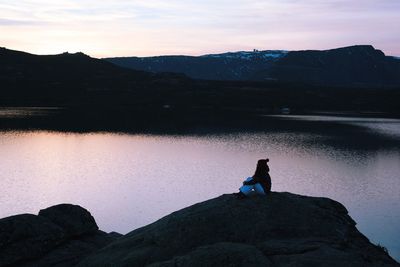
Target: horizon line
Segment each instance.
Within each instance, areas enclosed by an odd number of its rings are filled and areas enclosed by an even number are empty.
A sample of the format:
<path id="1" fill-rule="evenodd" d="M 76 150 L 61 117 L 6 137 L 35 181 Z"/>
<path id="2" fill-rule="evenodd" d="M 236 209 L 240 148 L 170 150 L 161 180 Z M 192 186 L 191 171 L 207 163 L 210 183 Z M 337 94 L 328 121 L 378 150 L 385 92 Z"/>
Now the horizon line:
<path id="1" fill-rule="evenodd" d="M 377 50 L 382 51 L 384 54 L 386 56 L 398 58 L 400 59 L 400 55 L 392 55 L 387 54 L 382 50 L 370 44 L 355 44 L 353 45 L 338 46 L 333 48 L 321 49 L 295 49 L 291 50 L 283 49 L 259 49 L 255 48 L 250 50 L 245 50 L 241 49 L 235 50 L 226 50 L 218 52 L 217 51 L 206 53 L 187 54 L 179 53 L 171 53 L 152 55 L 141 55 L 143 56 L 135 55 L 111 56 L 98 56 L 92 55 L 83 51 L 66 51 L 54 53 L 38 53 L 22 50 L 15 49 L 4 46 L 0 46 L 0 49 L 4 49 L 26 53 L 33 55 L 42 56 L 52 56 L 66 54 L 76 54 L 81 53 L 90 57 L 99 59 L 112 58 L 123 58 L 136 57 L 140 58 L 151 57 L 177 56 L 199 57 L 210 55 L 215 55 L 228 53 L 251 52 L 277 51 L 295 52 L 298 51 L 325 51 L 351 47 L 364 46 L 370 46 Z"/>

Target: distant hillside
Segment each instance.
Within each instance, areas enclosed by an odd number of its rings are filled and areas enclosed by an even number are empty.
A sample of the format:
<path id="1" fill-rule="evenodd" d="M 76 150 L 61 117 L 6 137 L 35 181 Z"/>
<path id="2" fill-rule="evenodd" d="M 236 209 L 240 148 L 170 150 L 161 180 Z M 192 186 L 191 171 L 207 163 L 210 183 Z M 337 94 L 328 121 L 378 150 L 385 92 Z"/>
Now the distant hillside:
<path id="1" fill-rule="evenodd" d="M 194 113 L 208 120 L 218 114 L 234 118 L 246 114 L 273 114 L 283 112 L 303 114 L 315 111 L 348 111 L 399 114 L 400 87 L 380 86 L 365 88 L 381 78 L 388 82 L 400 77 L 391 74 L 396 71 L 396 59 L 387 57 L 370 47 L 352 47 L 324 52 L 312 51 L 297 52 L 271 51 L 230 53 L 200 57 L 204 62 L 204 71 L 212 69 L 206 62 L 237 62 L 237 68 L 243 62 L 269 65 L 268 74 L 278 78 L 240 80 L 222 81 L 200 79 L 196 80 L 179 73 L 156 73 L 133 70 L 115 65 L 104 60 L 92 58 L 82 53 L 39 56 L 23 52 L 0 48 L 0 106 L 54 106 L 75 109 L 79 117 L 82 110 L 92 110 L 95 118 L 109 116 L 116 110 L 120 110 L 124 114 L 131 114 L 147 123 L 148 117 L 152 117 L 155 123 L 161 123 L 166 114 L 170 114 L 173 119 L 191 121 Z M 368 83 L 354 83 L 350 86 L 344 87 L 335 86 L 335 75 L 330 73 L 330 69 L 336 70 L 345 82 L 364 79 Z M 363 64 L 357 67 L 350 65 L 356 58 L 363 59 Z M 266 77 L 267 73 L 260 72 L 252 74 Z M 346 55 L 350 55 L 354 59 L 346 61 Z M 319 78 L 328 82 L 318 84 Z M 98 110 L 104 110 L 101 116 Z M 226 64 L 225 70 L 231 65 Z M 225 69 L 220 65 L 220 71 Z M 177 57 L 178 62 L 183 58 Z"/>
<path id="2" fill-rule="evenodd" d="M 1 99 L 0 104 L 5 102 L 9 99 L 12 102 L 24 102 L 63 103 L 75 103 L 81 101 L 90 102 L 92 96 L 104 94 L 107 92 L 113 92 L 114 97 L 119 92 L 140 92 L 156 88 L 172 87 L 176 88 L 188 81 L 189 79 L 183 75 L 173 74 L 157 74 L 141 71 L 137 71 L 119 67 L 103 60 L 92 58 L 82 53 L 65 53 L 57 55 L 35 55 L 23 52 L 0 48 L 0 83 L 2 84 L 0 92 Z"/>
<path id="3" fill-rule="evenodd" d="M 216 54 L 196 57 L 190 56 L 129 57 L 115 58 L 106 58 L 105 60 L 120 66 L 138 70 L 143 70 L 151 72 L 170 72 L 183 73 L 192 78 L 199 79 L 215 80 L 268 81 L 298 82 L 317 85 L 356 87 L 375 87 L 400 85 L 400 61 L 394 57 L 385 56 L 383 52 L 368 45 L 360 45 L 322 51 L 289 51 L 273 50 Z"/>
<path id="4" fill-rule="evenodd" d="M 143 70 L 151 72 L 172 72 L 183 73 L 194 79 L 219 80 L 253 80 L 252 76 L 260 70 L 264 70 L 268 69 L 280 58 L 286 55 L 287 51 L 270 51 L 245 52 L 241 52 L 205 55 L 197 57 L 191 56 L 168 56 L 146 57 L 133 57 L 111 58 L 106 58 L 105 60 L 120 66 L 138 70 Z"/>

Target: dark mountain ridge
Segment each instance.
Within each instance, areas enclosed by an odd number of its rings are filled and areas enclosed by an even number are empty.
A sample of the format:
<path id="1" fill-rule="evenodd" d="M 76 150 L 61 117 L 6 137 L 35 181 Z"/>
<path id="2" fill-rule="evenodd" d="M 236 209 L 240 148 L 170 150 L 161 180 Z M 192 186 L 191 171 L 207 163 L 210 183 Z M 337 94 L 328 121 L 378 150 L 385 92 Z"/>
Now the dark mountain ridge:
<path id="1" fill-rule="evenodd" d="M 138 70 L 142 70 L 152 72 L 172 72 L 183 73 L 188 76 L 195 79 L 216 80 L 253 80 L 251 76 L 261 69 L 269 69 L 273 63 L 286 54 L 286 51 L 275 51 L 268 50 L 264 51 L 242 52 L 217 54 L 213 54 L 196 57 L 197 56 L 166 56 L 144 57 L 134 57 L 106 58 L 105 60 L 120 66 Z"/>
<path id="2" fill-rule="evenodd" d="M 192 78 L 212 80 L 238 80 L 267 81 L 271 80 L 285 82 L 298 82 L 317 85 L 352 87 L 388 87 L 400 85 L 400 60 L 389 56 L 369 45 L 358 45 L 321 51 L 316 50 L 294 51 L 271 50 L 246 52 L 236 52 L 199 56 L 171 56 L 104 58 L 108 61 L 120 66 L 138 70 L 156 72 L 172 72 L 183 73 Z"/>
<path id="3" fill-rule="evenodd" d="M 289 53 L 276 64 L 272 70 L 271 75 L 280 80 L 306 82 L 316 84 L 325 84 L 343 86 L 373 87 L 374 86 L 392 86 L 400 84 L 400 61 L 384 54 L 381 50 L 374 49 L 374 47 L 368 45 L 364 46 L 354 46 L 323 51 L 294 51 Z"/>
<path id="4" fill-rule="evenodd" d="M 82 53 L 51 55 L 42 56 L 0 48 L 0 106 L 56 106 L 74 110 L 73 116 L 68 118 L 73 125 L 83 113 L 89 117 L 81 122 L 84 126 L 88 121 L 97 125 L 103 125 L 105 121 L 114 123 L 122 120 L 121 115 L 126 116 L 126 121 L 122 127 L 140 119 L 146 127 L 150 120 L 157 125 L 161 123 L 169 124 L 176 121 L 192 122 L 197 118 L 203 122 L 220 116 L 236 120 L 241 116 L 280 113 L 282 109 L 297 114 L 308 114 L 314 111 L 342 111 L 383 113 L 396 116 L 400 113 L 398 103 L 400 99 L 400 87 L 380 86 L 367 87 L 363 84 L 344 87 L 330 85 L 329 83 L 317 84 L 287 80 L 276 80 L 257 81 L 247 80 L 221 81 L 200 79 L 196 80 L 179 73 L 156 73 L 132 70 L 118 66 L 104 60 L 92 58 Z M 270 71 L 280 68 L 280 74 L 284 71 L 290 72 L 304 56 L 308 65 L 307 71 L 320 64 L 321 55 L 313 61 L 308 60 L 309 56 L 303 52 L 298 54 L 284 51 L 258 51 L 247 53 L 245 52 L 203 56 L 208 59 L 219 60 L 221 56 L 230 60 L 251 62 L 256 61 L 263 62 L 267 59 L 271 64 Z M 377 52 L 371 55 L 372 62 L 377 58 L 388 58 Z M 32 126 L 32 119 L 22 124 Z M 372 67 L 365 63 L 367 70 Z M 354 49 L 360 52 L 360 47 Z"/>
<path id="5" fill-rule="evenodd" d="M 8 99 L 12 102 L 16 102 L 20 104 L 25 100 L 36 101 L 40 103 L 54 104 L 58 105 L 63 104 L 74 103 L 80 99 L 83 101 L 89 101 L 92 96 L 97 95 L 98 96 L 107 92 L 112 92 L 116 95 L 120 92 L 144 91 L 155 87 L 160 88 L 173 86 L 176 87 L 190 79 L 178 74 L 156 74 L 148 72 L 138 71 L 122 68 L 108 62 L 98 59 L 90 57 L 82 53 L 66 53 L 55 55 L 35 55 L 23 52 L 0 48 L 0 81 L 2 85 L 0 92 L 1 99 L 3 103 Z"/>

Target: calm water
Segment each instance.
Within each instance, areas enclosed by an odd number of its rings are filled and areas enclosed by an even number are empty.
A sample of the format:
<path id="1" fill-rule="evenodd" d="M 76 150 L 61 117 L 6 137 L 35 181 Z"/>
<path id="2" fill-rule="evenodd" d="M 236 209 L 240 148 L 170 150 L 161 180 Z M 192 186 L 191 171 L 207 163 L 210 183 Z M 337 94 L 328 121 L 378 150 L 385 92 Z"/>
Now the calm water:
<path id="1" fill-rule="evenodd" d="M 36 131 L 0 131 L 0 217 L 23 213 L 37 213 L 40 209 L 59 203 L 72 203 L 81 205 L 91 211 L 102 230 L 124 233 L 152 222 L 180 208 L 227 193 L 236 192 L 243 179 L 253 173 L 257 159 L 269 157 L 274 191 L 287 191 L 306 195 L 330 197 L 343 203 L 358 224 L 358 229 L 373 241 L 387 247 L 392 256 L 400 261 L 400 120 L 390 119 L 371 119 L 328 117 L 293 117 L 281 117 L 280 130 L 272 131 L 273 125 L 265 125 L 266 131 L 191 135 L 149 135 L 100 133 L 84 134 Z"/>

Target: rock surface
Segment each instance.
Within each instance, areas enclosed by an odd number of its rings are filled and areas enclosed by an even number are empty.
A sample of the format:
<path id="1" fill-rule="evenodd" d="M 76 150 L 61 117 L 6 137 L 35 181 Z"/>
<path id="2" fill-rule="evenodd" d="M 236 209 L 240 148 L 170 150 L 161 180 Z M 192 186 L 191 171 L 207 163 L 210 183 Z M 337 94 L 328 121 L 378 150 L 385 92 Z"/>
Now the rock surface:
<path id="1" fill-rule="evenodd" d="M 79 236 L 83 234 L 92 233 L 96 233 L 98 227 L 94 219 L 90 213 L 86 210 L 77 205 L 65 204 L 60 204 L 45 209 L 40 211 L 38 215 L 46 218 L 63 229 L 68 236 L 72 237 Z"/>
<path id="2" fill-rule="evenodd" d="M 23 214 L 0 219 L 0 267 L 7 266 L 71 266 L 75 265 L 82 259 L 92 252 L 101 248 L 113 241 L 119 236 L 114 233 L 110 235 L 99 230 L 95 221 L 88 211 L 78 206 L 67 204 L 61 204 L 40 211 L 38 216 L 31 214 Z"/>
<path id="3" fill-rule="evenodd" d="M 307 197 L 288 193 L 274 193 L 267 196 L 250 198 L 241 200 L 232 195 L 224 195 L 189 207 L 173 213 L 149 225 L 129 233 L 80 262 L 79 266 L 245 266 L 400 266 L 383 249 L 371 244 L 367 238 L 358 231 L 344 206 L 337 202 L 326 198 Z"/>
<path id="4" fill-rule="evenodd" d="M 274 192 L 266 196 L 257 196 L 240 200 L 233 195 L 224 195 L 175 212 L 149 225 L 133 231 L 124 236 L 113 232 L 109 234 L 99 231 L 94 219 L 88 211 L 78 206 L 63 204 L 41 210 L 38 215 L 24 214 L 0 219 L 0 266 L 39 266 L 141 266 L 162 267 L 183 266 L 251 266 L 373 266 L 400 266 L 380 247 L 371 244 L 367 238 L 358 231 L 344 206 L 337 202 L 326 198 L 308 197 L 287 193 L 278 193 Z"/>

